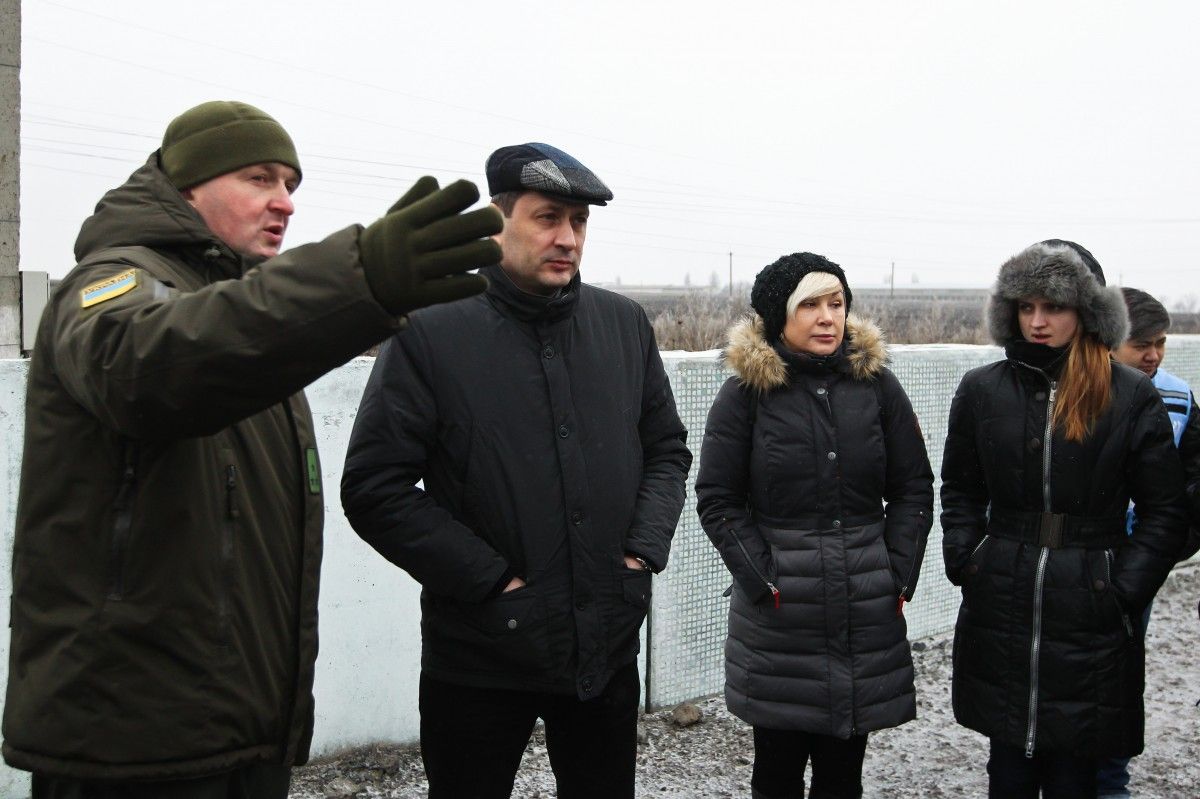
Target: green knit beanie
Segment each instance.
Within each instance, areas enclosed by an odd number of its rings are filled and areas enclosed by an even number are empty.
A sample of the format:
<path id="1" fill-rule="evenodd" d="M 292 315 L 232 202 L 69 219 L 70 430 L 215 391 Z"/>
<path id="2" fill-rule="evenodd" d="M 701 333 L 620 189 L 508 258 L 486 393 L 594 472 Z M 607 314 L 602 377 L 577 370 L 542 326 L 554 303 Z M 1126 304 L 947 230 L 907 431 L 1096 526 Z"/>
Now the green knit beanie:
<path id="1" fill-rule="evenodd" d="M 277 121 L 263 111 L 244 103 L 233 101 L 210 101 L 196 106 L 177 117 L 169 124 L 164 135 L 160 153 L 161 166 L 171 183 L 181 191 L 223 174 L 255 164 L 273 162 L 282 163 L 301 173 L 299 161 L 292 139 Z"/>

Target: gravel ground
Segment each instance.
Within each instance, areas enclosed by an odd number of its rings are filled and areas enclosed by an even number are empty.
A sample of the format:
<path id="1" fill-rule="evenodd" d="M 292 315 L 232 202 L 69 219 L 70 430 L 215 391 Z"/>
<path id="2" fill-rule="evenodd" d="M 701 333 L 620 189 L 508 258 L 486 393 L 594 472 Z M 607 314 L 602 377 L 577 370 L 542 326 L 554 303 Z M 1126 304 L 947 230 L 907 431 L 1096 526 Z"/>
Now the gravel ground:
<path id="1" fill-rule="evenodd" d="M 1177 568 L 1157 598 L 1148 635 L 1146 752 L 1131 764 L 1132 786 L 1138 799 L 1193 799 L 1200 796 L 1200 629 L 1196 603 L 1200 595 L 1200 563 Z M 986 795 L 986 739 L 954 724 L 950 706 L 950 635 L 942 635 L 914 642 L 919 719 L 902 727 L 872 735 L 863 772 L 867 799 L 889 797 L 976 797 Z M 749 727 L 729 715 L 719 697 L 696 702 L 702 719 L 690 727 L 679 727 L 670 710 L 645 716 L 640 729 L 637 797 L 748 797 L 753 751 Z M 377 746 L 318 761 L 296 771 L 290 796 L 296 799 L 386 797 L 393 799 L 425 797 L 426 789 L 419 753 L 415 746 Z M 527 749 L 513 795 L 522 799 L 549 799 L 555 795 L 543 737 L 539 729 Z"/>

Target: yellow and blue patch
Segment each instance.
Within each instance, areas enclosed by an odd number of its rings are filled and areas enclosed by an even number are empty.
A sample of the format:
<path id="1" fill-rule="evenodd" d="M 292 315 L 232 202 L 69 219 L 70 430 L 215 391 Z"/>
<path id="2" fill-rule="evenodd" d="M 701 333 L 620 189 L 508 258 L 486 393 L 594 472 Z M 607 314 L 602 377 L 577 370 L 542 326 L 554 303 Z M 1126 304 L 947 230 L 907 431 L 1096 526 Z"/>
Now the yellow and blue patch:
<path id="1" fill-rule="evenodd" d="M 82 289 L 81 294 L 82 308 L 87 308 L 122 295 L 134 289 L 138 284 L 137 269 L 130 269 Z"/>

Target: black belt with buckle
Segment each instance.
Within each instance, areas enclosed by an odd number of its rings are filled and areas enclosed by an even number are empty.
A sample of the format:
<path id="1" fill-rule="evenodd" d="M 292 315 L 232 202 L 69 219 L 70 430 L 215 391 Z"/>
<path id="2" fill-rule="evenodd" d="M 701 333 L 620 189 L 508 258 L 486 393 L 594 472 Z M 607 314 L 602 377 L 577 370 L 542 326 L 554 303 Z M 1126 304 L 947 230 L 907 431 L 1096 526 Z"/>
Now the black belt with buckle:
<path id="1" fill-rule="evenodd" d="M 989 535 L 1021 541 L 1055 549 L 1070 547 L 1093 548 L 1106 548 L 1119 546 L 1127 540 L 1126 514 L 1098 517 L 1093 517 L 1045 512 L 1025 511 L 991 508 L 987 530 Z"/>

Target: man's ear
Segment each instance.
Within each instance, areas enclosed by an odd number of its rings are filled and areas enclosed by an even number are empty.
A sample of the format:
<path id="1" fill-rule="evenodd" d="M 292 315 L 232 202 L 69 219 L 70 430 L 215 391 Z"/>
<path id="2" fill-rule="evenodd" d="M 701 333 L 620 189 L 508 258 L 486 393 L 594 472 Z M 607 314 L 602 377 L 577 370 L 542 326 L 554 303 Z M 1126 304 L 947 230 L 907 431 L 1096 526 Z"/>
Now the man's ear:
<path id="1" fill-rule="evenodd" d="M 189 189 L 184 189 L 180 192 L 183 198 L 190 204 L 194 205 L 194 195 L 192 189 L 188 188 Z"/>

